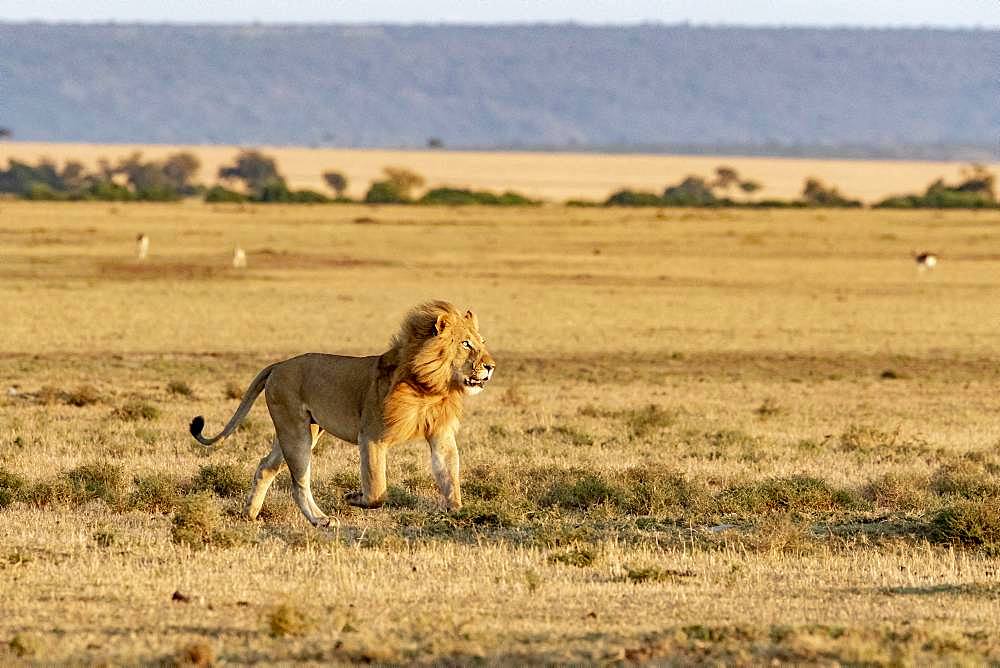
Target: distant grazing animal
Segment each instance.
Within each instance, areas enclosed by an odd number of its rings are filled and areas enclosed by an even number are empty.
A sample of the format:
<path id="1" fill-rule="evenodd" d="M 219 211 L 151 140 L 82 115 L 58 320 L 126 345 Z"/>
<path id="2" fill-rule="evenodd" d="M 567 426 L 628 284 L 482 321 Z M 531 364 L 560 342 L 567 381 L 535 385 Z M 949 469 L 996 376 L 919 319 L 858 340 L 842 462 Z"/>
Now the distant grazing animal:
<path id="1" fill-rule="evenodd" d="M 136 238 L 136 251 L 138 260 L 143 261 L 147 258 L 149 250 L 149 243 L 150 245 L 149 237 L 144 233 L 139 233 Z"/>
<path id="2" fill-rule="evenodd" d="M 239 246 L 235 246 L 232 262 L 232 266 L 235 268 L 245 268 L 247 265 L 246 252 Z"/>
<path id="3" fill-rule="evenodd" d="M 416 306 L 405 317 L 387 352 L 375 356 L 357 357 L 309 353 L 267 366 L 253 379 L 234 415 L 219 435 L 209 438 L 202 436 L 204 417 L 194 417 L 189 431 L 200 444 L 210 446 L 233 433 L 263 390 L 276 434 L 270 453 L 260 460 L 243 510 L 247 518 L 257 518 L 269 487 L 284 461 L 288 465 L 292 481 L 292 495 L 301 511 L 314 526 L 328 526 L 330 521 L 313 500 L 310 479 L 311 451 L 324 431 L 360 447 L 360 491 L 346 495 L 347 503 L 364 508 L 378 508 L 386 499 L 386 452 L 390 445 L 423 440 L 430 445 L 432 474 L 449 510 L 462 507 L 456 437 L 464 396 L 479 394 L 493 375 L 496 366 L 479 331 L 477 317 L 469 310 L 462 315 L 452 303 L 436 301 Z"/>
<path id="4" fill-rule="evenodd" d="M 915 261 L 920 271 L 924 271 L 932 269 L 937 265 L 939 258 L 936 254 L 929 252 L 915 253 L 914 251 L 913 256 Z"/>

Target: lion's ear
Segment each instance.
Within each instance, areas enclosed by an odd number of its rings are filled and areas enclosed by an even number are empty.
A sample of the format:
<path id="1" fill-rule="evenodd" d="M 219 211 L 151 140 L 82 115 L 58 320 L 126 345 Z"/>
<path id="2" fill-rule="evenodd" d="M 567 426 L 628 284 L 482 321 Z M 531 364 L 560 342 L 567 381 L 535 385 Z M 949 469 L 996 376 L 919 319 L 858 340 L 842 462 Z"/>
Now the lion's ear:
<path id="1" fill-rule="evenodd" d="M 448 325 L 450 320 L 447 314 L 441 313 L 437 318 L 434 327 L 436 335 L 439 335 L 444 331 Z"/>
<path id="2" fill-rule="evenodd" d="M 476 315 L 469 309 L 465 314 L 465 319 L 469 321 L 474 329 L 478 331 L 478 319 Z"/>

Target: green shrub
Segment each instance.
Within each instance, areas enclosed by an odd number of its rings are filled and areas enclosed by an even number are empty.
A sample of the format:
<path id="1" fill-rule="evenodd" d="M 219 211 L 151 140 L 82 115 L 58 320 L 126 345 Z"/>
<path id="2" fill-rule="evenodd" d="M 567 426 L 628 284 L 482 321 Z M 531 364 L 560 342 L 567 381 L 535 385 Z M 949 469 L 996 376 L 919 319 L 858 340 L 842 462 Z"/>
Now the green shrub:
<path id="1" fill-rule="evenodd" d="M 74 496 L 70 484 L 63 476 L 54 480 L 40 481 L 32 485 L 22 493 L 24 501 L 37 507 L 46 507 L 71 502 Z"/>
<path id="2" fill-rule="evenodd" d="M 891 196 L 876 204 L 875 208 L 964 208 L 973 209 L 998 207 L 994 185 L 995 177 L 981 165 L 973 165 L 966 171 L 965 180 L 956 185 L 950 185 L 939 179 L 930 184 L 923 195 L 912 194 Z"/>
<path id="3" fill-rule="evenodd" d="M 373 182 L 366 194 L 364 200 L 366 203 L 377 204 L 395 204 L 410 203 L 409 199 L 399 186 L 388 180 Z"/>
<path id="4" fill-rule="evenodd" d="M 213 543 L 219 535 L 222 518 L 219 506 L 214 496 L 209 492 L 200 492 L 181 499 L 172 522 L 172 538 L 175 543 L 186 545 L 195 549 L 201 549 Z"/>
<path id="5" fill-rule="evenodd" d="M 101 462 L 93 464 L 82 465 L 65 473 L 65 478 L 68 483 L 75 502 L 80 503 L 95 499 L 99 499 L 111 506 L 116 506 L 124 499 L 128 489 L 128 480 L 125 475 L 124 468 L 107 462 Z"/>
<path id="6" fill-rule="evenodd" d="M 10 472 L 5 469 L 0 469 L 0 509 L 5 508 L 16 501 L 21 499 L 28 487 L 28 483 L 26 479 L 20 475 Z"/>
<path id="7" fill-rule="evenodd" d="M 526 206 L 537 205 L 538 202 L 513 191 L 508 191 L 499 195 L 485 191 L 476 191 L 457 188 L 443 187 L 430 190 L 417 202 L 421 204 L 436 205 L 483 205 L 506 206 Z"/>
<path id="8" fill-rule="evenodd" d="M 927 536 L 932 542 L 961 545 L 980 548 L 992 555 L 1000 555 L 1000 498 L 993 498 L 971 501 L 961 501 L 951 506 L 942 509 L 933 516 L 927 528 Z"/>
<path id="9" fill-rule="evenodd" d="M 109 201 L 132 201 L 136 199 L 134 193 L 128 188 L 110 181 L 99 181 L 92 184 L 80 194 L 80 199 L 88 200 Z"/>
<path id="10" fill-rule="evenodd" d="M 972 462 L 960 462 L 940 467 L 931 478 L 931 488 L 936 494 L 944 496 L 953 496 L 971 499 L 1000 496 L 1000 480 L 986 472 L 983 467 Z"/>
<path id="11" fill-rule="evenodd" d="M 872 503 L 878 508 L 899 511 L 918 511 L 923 509 L 927 506 L 928 493 L 927 488 L 928 482 L 926 478 L 917 476 L 894 473 L 886 473 L 863 486 L 860 493 L 863 499 Z"/>
<path id="12" fill-rule="evenodd" d="M 662 205 L 671 206 L 711 206 L 721 203 L 714 193 L 712 188 L 703 177 L 689 176 L 676 185 L 667 187 L 664 191 L 661 200 Z"/>
<path id="13" fill-rule="evenodd" d="M 249 200 L 247 196 L 239 192 L 217 185 L 210 188 L 205 192 L 204 201 L 211 203 L 243 203 Z"/>
<path id="14" fill-rule="evenodd" d="M 35 201 L 56 201 L 66 199 L 66 194 L 55 191 L 51 186 L 45 183 L 40 183 L 34 182 L 29 185 L 27 192 L 22 195 L 24 199 Z"/>
<path id="15" fill-rule="evenodd" d="M 219 464 L 210 464 L 201 466 L 191 486 L 192 491 L 208 491 L 224 498 L 237 498 L 247 494 L 248 486 L 246 480 L 247 476 L 236 465 L 227 463 Z"/>
<path id="16" fill-rule="evenodd" d="M 147 476 L 143 476 L 135 478 L 135 486 L 128 503 L 130 509 L 151 513 L 164 513 L 172 511 L 176 505 L 178 493 L 178 485 L 176 481 L 164 474 L 154 473 Z"/>
<path id="17" fill-rule="evenodd" d="M 540 506 L 555 506 L 572 509 L 584 510 L 594 506 L 611 503 L 620 502 L 623 496 L 622 490 L 595 473 L 568 470 L 550 486 L 540 500 Z"/>
<path id="18" fill-rule="evenodd" d="M 684 515 L 699 511 L 707 507 L 711 499 L 708 489 L 702 484 L 687 480 L 681 473 L 661 465 L 645 465 L 628 469 L 623 473 L 622 493 L 617 502 L 623 512 L 639 515 Z"/>
<path id="19" fill-rule="evenodd" d="M 716 499 L 720 510 L 725 513 L 757 515 L 776 511 L 805 513 L 844 510 L 855 507 L 859 504 L 849 491 L 832 488 L 826 481 L 808 476 L 797 475 L 783 478 L 774 478 L 755 483 L 731 486 L 719 494 Z"/>
<path id="20" fill-rule="evenodd" d="M 114 415 L 119 419 L 125 421 L 150 420 L 157 419 L 160 415 L 160 410 L 150 403 L 139 400 L 130 400 L 115 410 Z"/>
<path id="21" fill-rule="evenodd" d="M 284 181 L 273 181 L 263 186 L 252 199 L 257 202 L 268 203 L 326 203 L 331 200 L 321 193 L 310 190 L 291 190 Z"/>
<path id="22" fill-rule="evenodd" d="M 635 191 L 628 189 L 623 189 L 612 194 L 605 202 L 605 206 L 642 207 L 663 206 L 663 201 L 661 197 L 651 192 L 639 191 Z"/>

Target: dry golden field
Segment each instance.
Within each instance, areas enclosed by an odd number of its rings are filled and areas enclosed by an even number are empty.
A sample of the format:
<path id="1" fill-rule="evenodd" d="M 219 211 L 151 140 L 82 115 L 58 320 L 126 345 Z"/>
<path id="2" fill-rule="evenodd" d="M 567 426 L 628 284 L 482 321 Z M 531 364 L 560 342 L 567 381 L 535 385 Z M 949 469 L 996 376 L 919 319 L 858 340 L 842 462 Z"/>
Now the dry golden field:
<path id="1" fill-rule="evenodd" d="M 953 162 L 865 160 L 829 160 L 755 157 L 634 155 L 619 154 L 390 150 L 360 149 L 317 149 L 282 147 L 261 147 L 264 152 L 276 158 L 280 170 L 293 187 L 326 190 L 321 174 L 332 169 L 343 172 L 351 181 L 347 194 L 360 199 L 385 166 L 403 166 L 425 176 L 429 187 L 452 186 L 500 191 L 512 189 L 532 197 L 558 202 L 577 198 L 601 200 L 620 188 L 646 189 L 659 192 L 669 183 L 675 183 L 691 174 L 711 176 L 718 165 L 728 165 L 764 186 L 757 198 L 794 199 L 800 195 L 804 180 L 812 175 L 838 187 L 846 195 L 872 203 L 892 194 L 923 191 L 935 179 L 959 180 L 962 164 Z M 0 142 L 0 167 L 11 157 L 33 163 L 44 156 L 61 163 L 68 159 L 79 160 L 92 169 L 100 157 L 113 161 L 139 150 L 149 159 L 159 159 L 180 150 L 192 151 L 203 161 L 199 180 L 213 182 L 221 164 L 230 164 L 240 148 L 223 146 L 112 145 Z M 1000 170 L 1000 163 L 989 166 L 994 171 Z"/>
<path id="2" fill-rule="evenodd" d="M 482 663 L 979 663 L 1000 661 L 1000 216 L 997 212 L 741 211 L 205 205 L 35 204 L 3 201 L 0 212 L 0 663 L 150 663 L 160 661 Z M 262 400 L 243 429 L 210 457 L 197 451 L 186 429 L 191 416 L 205 414 L 213 434 L 239 403 L 231 397 L 266 363 L 306 350 L 365 354 L 381 351 L 406 308 L 427 298 L 446 298 L 475 309 L 499 367 L 491 388 L 469 401 L 460 440 L 466 508 L 449 515 L 440 510 L 424 448 L 402 447 L 390 454 L 391 503 L 376 511 L 357 510 L 341 500 L 357 483 L 357 449 L 329 438 L 319 445 L 312 475 L 319 504 L 341 521 L 338 529 L 314 530 L 292 504 L 283 472 L 256 523 L 236 516 L 252 472 L 271 440 Z M 942 255 L 938 269 L 918 274 L 909 252 L 930 249 Z M 249 269 L 233 270 L 228 261 L 237 242 L 248 251 Z M 132 258 L 138 232 L 152 238 L 147 262 Z M 824 173 L 849 193 L 862 191 Z"/>

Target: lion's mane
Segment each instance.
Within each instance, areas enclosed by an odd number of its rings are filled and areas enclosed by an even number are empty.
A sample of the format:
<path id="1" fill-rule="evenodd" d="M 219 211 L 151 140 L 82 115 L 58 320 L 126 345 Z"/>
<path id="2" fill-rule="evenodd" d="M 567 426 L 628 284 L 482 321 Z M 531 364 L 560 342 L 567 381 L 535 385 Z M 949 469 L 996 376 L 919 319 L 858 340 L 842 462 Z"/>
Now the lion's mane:
<path id="1" fill-rule="evenodd" d="M 434 434 L 446 428 L 456 426 L 461 416 L 462 400 L 462 389 L 454 385 L 453 368 L 459 343 L 470 330 L 475 331 L 474 323 L 465 317 L 449 302 L 436 301 L 418 305 L 406 315 L 397 334 L 392 338 L 390 354 L 398 362 L 384 406 L 385 440 L 403 441 Z"/>

